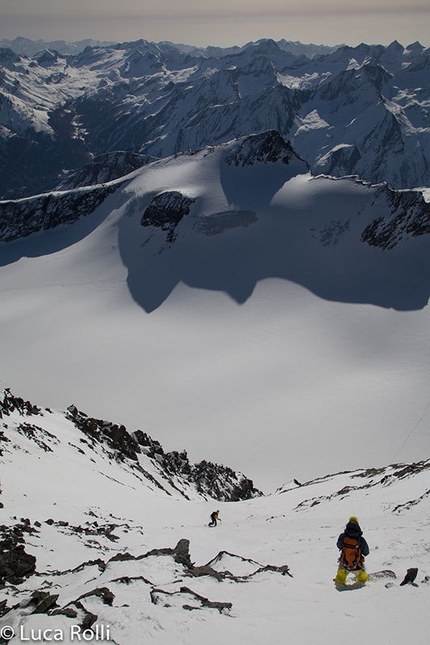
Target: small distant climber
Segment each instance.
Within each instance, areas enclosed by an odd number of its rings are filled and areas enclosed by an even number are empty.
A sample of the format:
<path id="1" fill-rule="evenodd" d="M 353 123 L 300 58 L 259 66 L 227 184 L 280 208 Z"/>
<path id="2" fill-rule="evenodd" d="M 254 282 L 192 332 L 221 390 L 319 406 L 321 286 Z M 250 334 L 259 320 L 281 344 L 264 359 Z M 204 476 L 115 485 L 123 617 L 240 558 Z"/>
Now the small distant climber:
<path id="1" fill-rule="evenodd" d="M 219 517 L 219 510 L 212 512 L 211 515 L 210 514 L 211 520 L 208 526 L 213 527 L 215 527 L 216 526 L 218 521 L 221 521 Z"/>
<path id="2" fill-rule="evenodd" d="M 339 565 L 336 577 L 334 581 L 336 585 L 345 585 L 349 573 L 354 572 L 358 583 L 365 584 L 368 579 L 368 575 L 365 570 L 364 562 L 365 556 L 369 555 L 369 547 L 363 535 L 356 516 L 351 516 L 345 528 L 344 532 L 339 535 L 337 542 L 337 546 L 340 550 Z"/>

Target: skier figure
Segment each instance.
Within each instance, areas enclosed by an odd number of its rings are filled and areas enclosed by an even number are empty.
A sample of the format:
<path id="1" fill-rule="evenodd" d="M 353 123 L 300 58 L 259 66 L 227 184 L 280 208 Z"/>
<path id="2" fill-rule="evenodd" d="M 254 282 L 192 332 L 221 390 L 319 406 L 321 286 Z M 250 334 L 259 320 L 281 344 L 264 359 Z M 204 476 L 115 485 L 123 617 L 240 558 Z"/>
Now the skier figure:
<path id="1" fill-rule="evenodd" d="M 219 510 L 212 512 L 211 515 L 210 514 L 211 520 L 208 526 L 213 527 L 214 527 L 217 525 L 217 521 L 221 521 L 219 517 Z"/>
<path id="2" fill-rule="evenodd" d="M 337 546 L 340 550 L 339 565 L 336 577 L 334 581 L 336 585 L 345 585 L 349 573 L 354 572 L 357 582 L 364 584 L 368 581 L 368 575 L 365 570 L 364 563 L 364 559 L 369 553 L 369 547 L 363 535 L 356 516 L 351 516 L 345 528 L 344 532 L 340 534 L 337 542 Z"/>

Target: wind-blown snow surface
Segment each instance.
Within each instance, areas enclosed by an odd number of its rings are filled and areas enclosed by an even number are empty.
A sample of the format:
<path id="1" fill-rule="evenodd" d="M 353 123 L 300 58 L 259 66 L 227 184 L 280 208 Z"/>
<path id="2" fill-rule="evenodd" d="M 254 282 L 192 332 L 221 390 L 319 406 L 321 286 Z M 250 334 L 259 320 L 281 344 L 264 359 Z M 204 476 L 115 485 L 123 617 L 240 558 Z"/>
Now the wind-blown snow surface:
<path id="1" fill-rule="evenodd" d="M 188 645 L 224 643 L 251 644 L 315 643 L 326 645 L 346 640 L 353 645 L 364 642 L 403 645 L 413 632 L 413 643 L 424 645 L 428 642 L 427 610 L 430 596 L 428 548 L 428 462 L 331 475 L 299 486 L 293 480 L 271 495 L 242 502 L 222 503 L 170 495 L 145 483 L 112 454 L 90 445 L 58 410 L 40 410 L 34 413 L 3 415 L 1 468 L 2 484 L 2 531 L 17 526 L 13 534 L 28 555 L 36 557 L 36 571 L 19 582 L 7 583 L 0 593 L 0 610 L 9 609 L 0 620 L 0 630 L 12 627 L 17 635 L 10 642 L 17 645 L 23 638 L 36 640 L 40 630 L 47 630 L 47 642 L 56 634 L 64 643 L 79 642 L 70 632 L 88 618 L 94 632 L 86 631 L 86 640 L 123 644 L 152 642 L 161 645 Z M 364 588 L 339 592 L 332 583 L 337 566 L 336 540 L 352 513 L 358 516 L 371 551 L 365 562 L 369 573 L 388 569 L 395 576 L 370 581 Z M 182 564 L 173 548 L 182 540 L 190 540 L 191 563 Z M 415 584 L 399 586 L 408 568 L 419 568 Z M 218 506 L 222 522 L 214 529 L 207 528 L 208 515 Z M 46 593 L 36 599 L 32 592 Z"/>
<path id="2" fill-rule="evenodd" d="M 373 188 L 354 179 L 311 178 L 299 161 L 249 167 L 229 166 L 219 160 L 232 151 L 228 145 L 158 162 L 136 172 L 90 216 L 74 224 L 1 246 L 0 290 L 1 294 L 0 325 L 1 384 L 39 403 L 64 408 L 73 403 L 95 417 L 109 418 L 133 430 L 140 427 L 159 439 L 168 450 L 186 448 L 194 462 L 204 458 L 229 465 L 252 476 L 257 487 L 269 491 L 293 477 L 303 480 L 346 469 L 427 458 L 429 451 L 430 392 L 428 282 L 428 235 L 405 240 L 389 251 L 370 247 L 360 241 L 361 231 L 385 208 Z M 173 230 L 139 225 L 152 197 L 164 191 L 179 191 L 193 201 L 190 212 Z"/>

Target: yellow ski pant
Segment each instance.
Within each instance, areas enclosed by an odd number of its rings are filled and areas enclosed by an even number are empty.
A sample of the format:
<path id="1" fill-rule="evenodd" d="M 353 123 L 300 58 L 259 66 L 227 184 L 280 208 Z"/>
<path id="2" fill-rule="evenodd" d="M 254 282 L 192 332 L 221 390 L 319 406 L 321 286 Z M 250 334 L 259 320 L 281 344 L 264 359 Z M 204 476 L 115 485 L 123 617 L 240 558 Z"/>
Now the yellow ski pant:
<path id="1" fill-rule="evenodd" d="M 351 572 L 341 567 L 338 567 L 337 574 L 334 580 L 335 584 L 342 585 L 346 584 L 347 577 L 349 573 L 354 573 L 357 582 L 363 584 L 367 582 L 368 578 L 368 574 L 363 569 Z"/>

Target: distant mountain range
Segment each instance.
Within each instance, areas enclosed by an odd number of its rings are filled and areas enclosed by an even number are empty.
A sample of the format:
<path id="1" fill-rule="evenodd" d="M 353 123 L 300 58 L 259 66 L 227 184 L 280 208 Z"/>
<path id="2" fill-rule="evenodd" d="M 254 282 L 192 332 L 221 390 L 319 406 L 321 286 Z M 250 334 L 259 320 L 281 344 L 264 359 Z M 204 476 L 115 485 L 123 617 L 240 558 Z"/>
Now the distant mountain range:
<path id="1" fill-rule="evenodd" d="M 297 154 L 306 161 L 314 174 L 322 173 L 337 177 L 353 174 L 370 183 L 386 182 L 398 190 L 430 185 L 430 51 L 417 42 L 405 48 L 396 41 L 389 46 L 363 44 L 356 47 L 325 48 L 283 41 L 263 40 L 240 47 L 199 49 L 165 42 L 156 44 L 142 40 L 119 44 L 77 44 L 74 52 L 63 53 L 57 43 L 33 43 L 37 53 L 17 54 L 17 48 L 30 53 L 29 42 L 19 39 L 0 51 L 0 197 L 8 200 L 48 191 L 64 182 L 70 172 L 78 173 L 89 164 L 108 166 L 106 177 L 120 176 L 125 152 L 134 156 L 133 164 L 144 164 L 153 159 L 223 143 L 238 137 L 275 130 L 292 145 Z"/>

